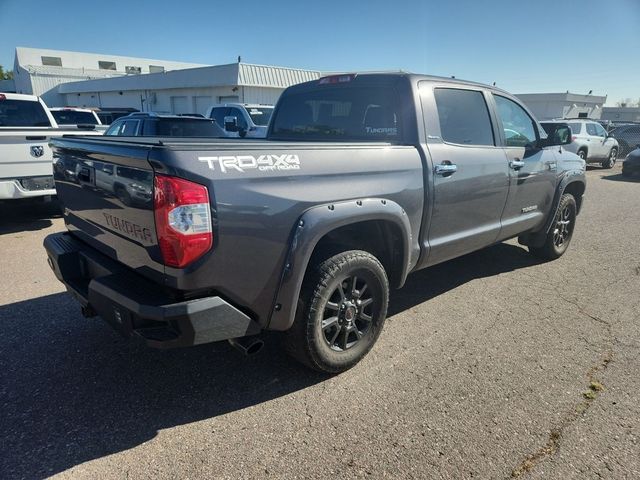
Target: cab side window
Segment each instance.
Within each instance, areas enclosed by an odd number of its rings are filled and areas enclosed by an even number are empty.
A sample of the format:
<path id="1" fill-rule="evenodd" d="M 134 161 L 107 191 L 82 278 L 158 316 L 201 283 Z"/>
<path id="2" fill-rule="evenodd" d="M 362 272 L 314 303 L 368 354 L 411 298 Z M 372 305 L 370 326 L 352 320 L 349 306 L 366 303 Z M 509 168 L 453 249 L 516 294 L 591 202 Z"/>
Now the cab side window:
<path id="1" fill-rule="evenodd" d="M 587 123 L 586 126 L 588 135 L 594 136 L 598 136 L 597 131 L 595 124 L 591 123 Z"/>
<path id="2" fill-rule="evenodd" d="M 522 107 L 515 102 L 505 97 L 494 95 L 495 100 L 499 117 L 502 123 L 505 138 L 506 146 L 511 147 L 524 147 L 537 141 L 536 130 L 535 124 L 533 120 Z"/>
<path id="3" fill-rule="evenodd" d="M 211 118 L 213 118 L 219 127 L 224 128 L 224 117 L 226 116 L 229 109 L 226 107 L 220 107 L 212 109 Z"/>
<path id="4" fill-rule="evenodd" d="M 600 137 L 606 137 L 607 135 L 606 131 L 602 125 L 595 123 L 597 124 L 594 124 L 596 131 L 596 135 Z"/>
<path id="5" fill-rule="evenodd" d="M 239 128 L 247 130 L 248 126 L 246 120 L 242 112 L 237 108 L 229 108 L 229 112 L 228 112 L 227 116 L 237 117 L 237 124 Z"/>
<path id="6" fill-rule="evenodd" d="M 488 109 L 482 92 L 473 90 L 446 88 L 436 88 L 434 92 L 437 108 L 442 138 L 445 142 L 464 145 L 484 145 L 491 146 L 495 145 L 493 131 Z"/>

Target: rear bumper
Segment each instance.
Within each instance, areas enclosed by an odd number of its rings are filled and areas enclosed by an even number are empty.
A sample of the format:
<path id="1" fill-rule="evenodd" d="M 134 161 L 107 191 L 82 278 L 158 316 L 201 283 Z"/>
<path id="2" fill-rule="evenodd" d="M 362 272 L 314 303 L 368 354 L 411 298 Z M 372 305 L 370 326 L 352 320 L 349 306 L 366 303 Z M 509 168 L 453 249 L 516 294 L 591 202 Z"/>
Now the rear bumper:
<path id="1" fill-rule="evenodd" d="M 256 334 L 260 332 L 260 328 L 256 322 L 221 298 L 216 296 L 186 300 L 178 300 L 175 295 L 76 239 L 68 233 L 57 233 L 45 238 L 44 244 L 48 257 L 48 261 L 56 276 L 81 305 L 84 312 L 90 315 L 94 313 L 100 316 L 124 336 L 138 335 L 144 339 L 149 346 L 160 348 L 184 347 Z"/>
<path id="2" fill-rule="evenodd" d="M 30 190 L 23 188 L 19 180 L 2 180 L 0 183 L 0 200 L 30 198 L 56 195 L 56 191 L 55 188 L 38 190 Z"/>

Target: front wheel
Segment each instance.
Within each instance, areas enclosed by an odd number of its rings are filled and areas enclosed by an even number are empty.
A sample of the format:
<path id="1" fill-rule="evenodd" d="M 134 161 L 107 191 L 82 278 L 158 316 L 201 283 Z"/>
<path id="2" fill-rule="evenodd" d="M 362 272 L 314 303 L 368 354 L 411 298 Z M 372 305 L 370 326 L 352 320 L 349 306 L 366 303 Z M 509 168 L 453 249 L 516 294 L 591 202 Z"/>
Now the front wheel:
<path id="1" fill-rule="evenodd" d="M 546 237 L 544 244 L 540 247 L 529 247 L 530 253 L 539 258 L 546 260 L 553 260 L 558 258 L 564 254 L 567 249 L 572 238 L 574 228 L 576 220 L 577 210 L 575 198 L 570 194 L 565 193 L 561 197 L 557 212 L 552 225 Z"/>
<path id="2" fill-rule="evenodd" d="M 354 250 L 339 253 L 311 268 L 306 277 L 294 324 L 285 334 L 285 349 L 295 358 L 313 369 L 328 373 L 338 373 L 349 369 L 361 360 L 374 345 L 383 327 L 386 316 L 389 293 L 388 281 L 384 268 L 376 257 L 365 251 Z"/>
<path id="3" fill-rule="evenodd" d="M 602 167 L 605 168 L 609 169 L 613 168 L 616 162 L 617 158 L 618 151 L 615 147 L 613 148 L 612 148 L 608 157 L 603 163 L 602 161 Z"/>

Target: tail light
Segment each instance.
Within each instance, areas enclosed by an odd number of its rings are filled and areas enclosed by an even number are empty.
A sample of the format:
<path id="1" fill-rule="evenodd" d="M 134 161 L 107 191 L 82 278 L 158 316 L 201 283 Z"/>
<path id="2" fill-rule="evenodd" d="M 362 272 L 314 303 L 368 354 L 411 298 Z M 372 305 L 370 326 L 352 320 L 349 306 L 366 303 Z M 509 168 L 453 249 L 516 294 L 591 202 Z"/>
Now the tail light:
<path id="1" fill-rule="evenodd" d="M 571 138 L 572 142 L 576 141 L 577 137 L 578 136 L 573 135 Z"/>
<path id="2" fill-rule="evenodd" d="M 355 79 L 356 74 L 344 74 L 342 75 L 335 75 L 324 77 L 319 79 L 318 83 L 319 85 L 330 84 L 346 83 L 351 81 Z"/>
<path id="3" fill-rule="evenodd" d="M 156 175 L 154 179 L 154 209 L 158 242 L 165 265 L 182 268 L 193 262 L 212 248 L 213 238 L 209 199 L 207 188 L 196 183 L 179 178 L 162 175 Z"/>

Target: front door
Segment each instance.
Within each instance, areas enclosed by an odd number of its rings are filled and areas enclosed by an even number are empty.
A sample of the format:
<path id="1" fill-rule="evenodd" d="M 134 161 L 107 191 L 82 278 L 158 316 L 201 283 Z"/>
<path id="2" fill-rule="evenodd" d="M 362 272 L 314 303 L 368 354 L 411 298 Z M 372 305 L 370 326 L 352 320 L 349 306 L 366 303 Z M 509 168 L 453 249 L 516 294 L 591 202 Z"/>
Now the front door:
<path id="1" fill-rule="evenodd" d="M 509 173 L 502 148 L 497 144 L 492 125 L 491 114 L 487 105 L 487 95 L 482 90 L 462 87 L 434 87 L 424 81 L 420 88 L 427 135 L 427 148 L 432 161 L 433 170 L 430 174 L 433 183 L 432 209 L 425 247 L 429 248 L 429 255 L 425 265 L 432 265 L 490 245 L 495 242 L 500 230 L 500 219 L 507 197 L 509 182 Z"/>
<path id="2" fill-rule="evenodd" d="M 544 220 L 552 205 L 555 192 L 557 169 L 557 161 L 553 151 L 559 147 L 538 148 L 540 133 L 537 124 L 522 106 L 514 100 L 494 93 L 493 97 L 501 131 L 501 140 L 509 167 L 510 185 L 508 198 L 502 218 L 502 229 L 500 235 L 500 240 L 509 238 L 536 227 Z"/>

